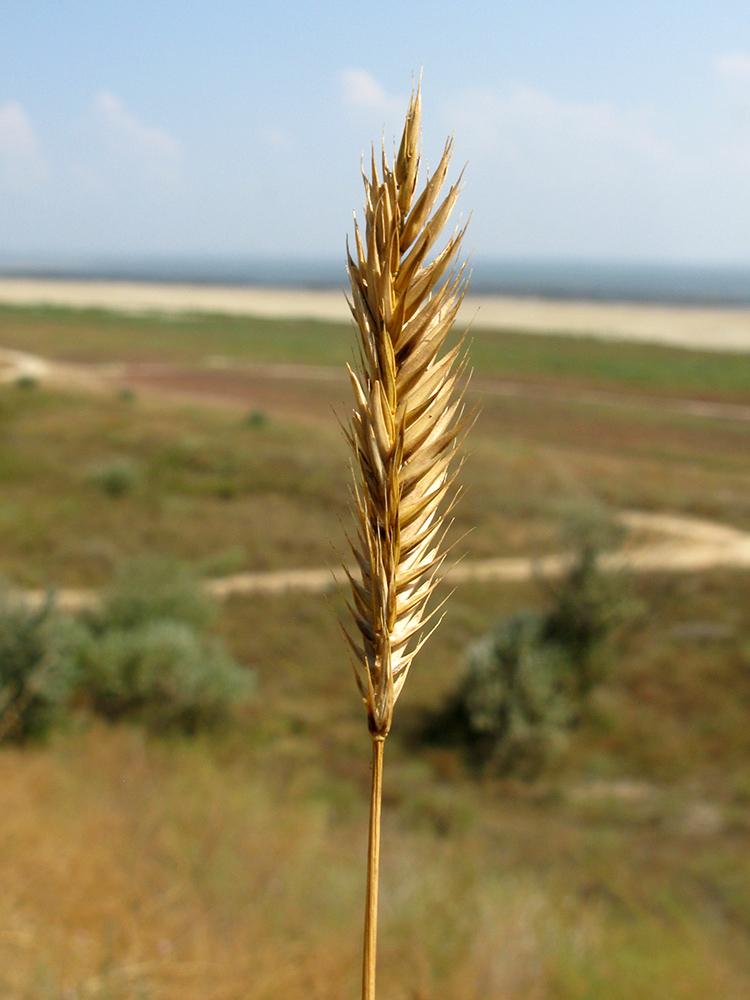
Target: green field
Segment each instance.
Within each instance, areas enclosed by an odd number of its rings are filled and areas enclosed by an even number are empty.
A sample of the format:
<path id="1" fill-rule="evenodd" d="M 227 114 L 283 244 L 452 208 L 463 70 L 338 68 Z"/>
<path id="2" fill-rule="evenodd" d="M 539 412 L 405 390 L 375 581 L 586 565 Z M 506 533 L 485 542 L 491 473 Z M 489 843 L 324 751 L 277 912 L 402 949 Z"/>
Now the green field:
<path id="1" fill-rule="evenodd" d="M 466 646 L 502 616 L 545 599 L 540 585 L 463 584 L 450 598 L 444 623 L 414 663 L 386 750 L 379 987 L 384 998 L 488 1000 L 745 1000 L 750 985 L 750 573 L 717 571 L 634 578 L 639 619 L 617 633 L 612 670 L 595 695 L 564 757 L 533 781 L 473 777 L 455 747 L 423 747 L 414 739 L 421 719 L 456 683 Z M 225 728 L 194 737 L 152 736 L 129 724 L 105 725 L 82 708 L 46 744 L 0 748 L 0 999 L 143 998 L 185 1000 L 327 1000 L 358 993 L 370 755 L 364 717 L 335 619 L 341 598 L 291 594 L 227 600 L 216 626 L 239 661 L 258 672 L 256 700 Z M 333 564 L 349 519 L 347 453 L 335 419 L 304 420 L 295 384 L 279 386 L 273 414 L 248 400 L 162 398 L 156 388 L 124 395 L 116 385 L 95 391 L 41 384 L 0 386 L 0 572 L 13 584 L 38 587 L 104 585 L 127 558 L 157 553 L 185 559 L 203 575 Z M 688 513 L 750 530 L 750 422 L 664 409 L 651 397 L 745 402 L 750 390 L 750 357 L 483 331 L 473 334 L 473 362 L 479 379 L 520 381 L 530 392 L 496 396 L 484 385 L 481 415 L 471 435 L 453 533 L 470 558 L 556 551 L 561 508 L 583 498 L 613 507 Z M 168 319 L 7 308 L 0 310 L 0 345 L 75 361 L 170 361 L 200 369 L 215 355 L 241 362 L 340 365 L 351 355 L 351 330 L 334 325 L 199 317 Z M 622 399 L 577 399 L 582 389 L 613 392 Z"/>

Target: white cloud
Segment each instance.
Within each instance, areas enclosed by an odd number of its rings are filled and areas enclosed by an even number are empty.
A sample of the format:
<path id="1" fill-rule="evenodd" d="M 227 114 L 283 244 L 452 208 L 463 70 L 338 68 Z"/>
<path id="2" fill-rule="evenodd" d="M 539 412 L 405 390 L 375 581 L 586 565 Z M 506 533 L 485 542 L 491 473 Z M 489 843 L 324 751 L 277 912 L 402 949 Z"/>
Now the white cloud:
<path id="1" fill-rule="evenodd" d="M 36 182 L 42 181 L 48 172 L 41 154 L 36 133 L 28 116 L 21 105 L 16 102 L 10 101 L 0 106 L 0 178 L 13 188 L 24 188 Z"/>
<path id="2" fill-rule="evenodd" d="M 126 108 L 122 100 L 111 92 L 101 91 L 94 100 L 94 111 L 106 130 L 113 148 L 118 154 L 138 163 L 143 168 L 167 180 L 175 179 L 182 151 L 180 143 L 164 129 L 146 124 Z"/>
<path id="3" fill-rule="evenodd" d="M 402 115 L 407 103 L 406 99 L 388 94 L 373 76 L 364 70 L 352 69 L 344 72 L 341 77 L 344 91 L 344 103 L 348 106 L 369 112 L 373 112 L 384 117 Z"/>

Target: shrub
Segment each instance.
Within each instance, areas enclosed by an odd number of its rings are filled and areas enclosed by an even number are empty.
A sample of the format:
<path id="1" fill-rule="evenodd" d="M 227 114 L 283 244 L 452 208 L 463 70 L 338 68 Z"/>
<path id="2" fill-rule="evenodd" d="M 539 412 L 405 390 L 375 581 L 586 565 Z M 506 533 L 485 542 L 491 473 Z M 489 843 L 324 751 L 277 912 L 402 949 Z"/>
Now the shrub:
<path id="1" fill-rule="evenodd" d="M 257 409 L 250 412 L 246 418 L 245 423 L 248 428 L 255 429 L 261 429 L 265 428 L 268 422 L 268 415 L 262 410 Z"/>
<path id="2" fill-rule="evenodd" d="M 468 647 L 458 688 L 448 699 L 442 709 L 428 720 L 423 736 L 430 742 L 450 742 L 463 746 L 473 766 L 532 776 L 567 746 L 570 732 L 579 723 L 591 691 L 606 673 L 612 628 L 630 611 L 622 574 L 605 574 L 598 566 L 600 552 L 618 545 L 623 533 L 596 508 L 584 508 L 569 514 L 563 536 L 574 548 L 569 567 L 558 581 L 543 581 L 550 599 L 546 608 L 520 610 Z"/>
<path id="3" fill-rule="evenodd" d="M 623 543 L 625 532 L 622 526 L 611 518 L 604 509 L 593 503 L 570 506 L 565 512 L 561 534 L 564 547 L 572 553 L 572 560 L 568 569 L 559 580 L 547 580 L 544 585 L 550 598 L 550 606 L 545 616 L 542 642 L 565 649 L 572 668 L 570 680 L 572 697 L 582 706 L 595 685 L 602 679 L 609 663 L 609 639 L 614 627 L 635 609 L 627 590 L 627 578 L 623 572 L 603 572 L 598 563 L 603 552 L 615 552 Z"/>
<path id="4" fill-rule="evenodd" d="M 75 691 L 106 718 L 132 717 L 154 729 L 178 728 L 188 732 L 223 719 L 232 705 L 250 697 L 255 675 L 235 662 L 218 639 L 204 633 L 215 611 L 193 576 L 179 563 L 152 559 L 125 566 L 98 612 L 91 612 L 81 621 L 55 613 L 51 597 L 40 609 L 32 609 L 0 587 L 0 739 L 20 740 L 43 733 L 61 717 Z"/>
<path id="5" fill-rule="evenodd" d="M 137 718 L 153 729 L 179 728 L 190 733 L 201 725 L 213 723 L 225 717 L 231 705 L 246 699 L 252 691 L 254 674 L 233 661 L 218 639 L 203 634 L 215 611 L 194 577 L 179 563 L 153 559 L 127 566 L 104 602 L 100 614 L 89 617 L 89 640 L 81 657 L 81 684 L 94 709 L 110 719 L 125 717 Z"/>
<path id="6" fill-rule="evenodd" d="M 152 729 L 178 728 L 191 733 L 201 725 L 216 722 L 225 716 L 229 705 L 245 698 L 250 692 L 252 675 L 237 664 L 223 649 L 217 640 L 209 641 L 186 622 L 162 619 L 144 623 L 130 630 L 114 629 L 106 631 L 90 644 L 84 662 L 85 687 L 94 708 L 110 720 L 127 716 L 139 719 Z"/>
<path id="7" fill-rule="evenodd" d="M 454 725 L 461 733 L 474 763 L 483 765 L 491 761 L 494 768 L 501 771 L 535 773 L 554 752 L 563 749 L 574 714 L 573 702 L 570 696 L 570 680 L 574 667 L 565 648 L 545 638 L 545 615 L 540 611 L 522 610 L 496 626 L 494 630 L 470 646 L 466 653 L 463 677 L 453 705 Z"/>
<path id="8" fill-rule="evenodd" d="M 29 737 L 43 735 L 63 711 L 75 683 L 80 650 L 86 637 L 86 629 L 72 619 L 54 613 L 51 597 L 40 609 L 33 610 L 11 597 L 5 587 L 0 587 L 0 738 L 21 741 Z"/>
<path id="9" fill-rule="evenodd" d="M 139 472 L 131 462 L 125 459 L 118 459 L 92 466 L 89 471 L 89 481 L 110 497 L 121 497 L 133 491 L 140 479 Z"/>

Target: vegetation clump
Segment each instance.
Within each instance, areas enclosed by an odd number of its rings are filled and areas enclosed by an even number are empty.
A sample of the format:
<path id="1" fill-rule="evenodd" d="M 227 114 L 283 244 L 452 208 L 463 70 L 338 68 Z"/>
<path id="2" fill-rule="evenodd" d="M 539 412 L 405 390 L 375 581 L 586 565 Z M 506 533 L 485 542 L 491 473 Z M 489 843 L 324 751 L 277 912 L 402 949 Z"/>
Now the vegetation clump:
<path id="1" fill-rule="evenodd" d="M 601 555 L 621 542 L 623 532 L 597 508 L 589 507 L 572 512 L 563 533 L 573 550 L 561 578 L 543 581 L 550 597 L 547 607 L 520 609 L 468 647 L 459 684 L 442 709 L 429 718 L 424 733 L 428 743 L 450 743 L 463 747 L 473 767 L 502 774 L 515 773 L 531 778 L 565 749 L 571 733 L 583 716 L 591 692 L 606 674 L 611 658 L 611 640 L 615 628 L 632 610 L 621 573 L 604 572 L 600 564 Z"/>
<path id="2" fill-rule="evenodd" d="M 103 462 L 91 467 L 88 474 L 89 481 L 109 497 L 118 498 L 133 492 L 140 479 L 140 473 L 134 464 L 126 459 L 118 459 L 110 461 Z"/>
<path id="3" fill-rule="evenodd" d="M 265 411 L 258 409 L 253 409 L 247 416 L 245 420 L 245 424 L 248 428 L 256 430 L 264 429 L 268 423 L 268 416 Z"/>
<path id="4" fill-rule="evenodd" d="M 186 568 L 177 562 L 151 559 L 124 568 L 98 614 L 88 616 L 89 636 L 81 651 L 80 685 L 95 710 L 108 718 L 134 717 L 153 729 L 177 728 L 188 732 L 225 718 L 231 705 L 246 700 L 251 693 L 254 675 L 231 657 L 217 637 L 206 634 L 215 609 Z"/>
<path id="5" fill-rule="evenodd" d="M 85 635 L 85 629 L 71 618 L 53 612 L 52 600 L 48 599 L 41 608 L 33 609 L 13 597 L 4 584 L 0 588 L 0 740 L 22 741 L 30 737 L 42 736 L 63 713 L 76 683 L 78 657 Z"/>
<path id="6" fill-rule="evenodd" d="M 215 611 L 193 576 L 179 562 L 151 559 L 126 566 L 100 607 L 78 620 L 55 611 L 52 595 L 37 611 L 0 590 L 0 739 L 20 740 L 45 733 L 75 701 L 112 720 L 131 718 L 154 730 L 176 729 L 190 733 L 226 718 L 232 707 L 246 701 L 253 692 L 254 674 L 231 657 L 219 639 L 208 632 Z"/>

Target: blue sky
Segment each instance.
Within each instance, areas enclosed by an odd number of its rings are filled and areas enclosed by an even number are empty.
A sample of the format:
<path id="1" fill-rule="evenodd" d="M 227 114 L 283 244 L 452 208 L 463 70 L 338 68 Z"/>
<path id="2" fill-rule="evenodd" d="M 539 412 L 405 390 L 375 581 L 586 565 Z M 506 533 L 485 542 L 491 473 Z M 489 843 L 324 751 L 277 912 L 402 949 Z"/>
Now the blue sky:
<path id="1" fill-rule="evenodd" d="M 514 3 L 383 2 L 255 3 L 150 1 L 4 0 L 0 7 L 0 255 L 164 254 L 299 257 L 339 255 L 361 201 L 360 154 L 385 133 L 388 145 L 400 130 L 414 72 L 423 71 L 424 155 L 435 164 L 447 135 L 455 133 L 454 177 L 468 160 L 461 212 L 474 211 L 468 241 L 482 257 L 533 257 L 750 263 L 750 12 L 746 3 L 727 0 L 612 4 L 585 0 Z"/>

